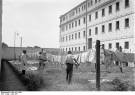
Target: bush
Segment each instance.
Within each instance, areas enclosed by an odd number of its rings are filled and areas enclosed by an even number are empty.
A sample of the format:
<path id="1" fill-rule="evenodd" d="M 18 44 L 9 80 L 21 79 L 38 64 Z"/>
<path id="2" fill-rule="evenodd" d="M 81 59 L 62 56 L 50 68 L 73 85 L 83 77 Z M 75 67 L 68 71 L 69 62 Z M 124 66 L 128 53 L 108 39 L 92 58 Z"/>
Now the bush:
<path id="1" fill-rule="evenodd" d="M 40 75 L 28 74 L 24 76 L 24 84 L 27 88 L 28 90 L 32 91 L 37 90 L 43 86 L 44 85 L 44 81 L 42 77 Z"/>
<path id="2" fill-rule="evenodd" d="M 127 91 L 131 90 L 131 91 L 135 90 L 135 87 L 131 85 L 130 85 L 128 81 L 123 81 L 117 78 L 116 78 L 110 83 L 112 84 L 114 88 L 111 90 L 116 91 Z"/>

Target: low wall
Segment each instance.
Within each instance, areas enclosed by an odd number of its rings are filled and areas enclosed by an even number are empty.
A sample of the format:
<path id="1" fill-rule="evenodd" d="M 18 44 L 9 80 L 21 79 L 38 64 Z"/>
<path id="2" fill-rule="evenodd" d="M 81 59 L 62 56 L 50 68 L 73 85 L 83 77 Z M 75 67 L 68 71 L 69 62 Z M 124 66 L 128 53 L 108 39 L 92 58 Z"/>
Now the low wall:
<path id="1" fill-rule="evenodd" d="M 16 47 L 17 48 L 11 47 L 4 47 L 6 48 L 2 48 L 2 58 L 8 60 L 12 60 L 16 59 L 14 58 L 19 59 L 20 56 L 22 52 L 22 50 L 26 50 L 27 51 L 27 55 L 28 55 L 30 59 L 37 59 L 39 55 L 39 53 L 41 50 L 41 48 L 28 48 L 22 47 L 24 48 Z M 48 54 L 53 54 L 53 53 L 58 55 L 59 51 L 58 49 L 52 49 L 46 48 L 44 49 L 47 53 Z"/>

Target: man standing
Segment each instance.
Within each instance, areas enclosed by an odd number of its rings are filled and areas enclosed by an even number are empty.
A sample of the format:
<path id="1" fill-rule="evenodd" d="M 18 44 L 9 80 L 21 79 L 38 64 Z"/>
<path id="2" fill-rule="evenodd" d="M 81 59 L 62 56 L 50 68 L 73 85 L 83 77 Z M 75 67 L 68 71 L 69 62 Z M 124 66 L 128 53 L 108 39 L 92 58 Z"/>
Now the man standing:
<path id="1" fill-rule="evenodd" d="M 67 75 L 66 76 L 66 80 L 68 83 L 69 85 L 71 83 L 73 71 L 73 64 L 76 64 L 74 65 L 79 66 L 78 62 L 77 61 L 72 54 L 72 52 L 70 51 L 68 51 L 68 55 L 66 57 L 66 62 L 65 62 L 67 67 L 66 70 Z"/>
<path id="2" fill-rule="evenodd" d="M 39 68 L 40 70 L 42 66 L 42 69 L 44 69 L 45 65 L 46 60 L 47 62 L 47 57 L 46 52 L 43 52 L 43 48 L 40 53 L 38 54 L 40 54 L 39 57 Z"/>

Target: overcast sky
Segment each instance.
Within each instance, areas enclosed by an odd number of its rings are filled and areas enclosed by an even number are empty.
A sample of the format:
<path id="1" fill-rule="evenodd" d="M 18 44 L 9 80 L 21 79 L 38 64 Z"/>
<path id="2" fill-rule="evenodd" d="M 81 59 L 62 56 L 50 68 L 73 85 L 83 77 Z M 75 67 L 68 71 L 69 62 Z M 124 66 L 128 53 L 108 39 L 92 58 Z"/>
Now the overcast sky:
<path id="1" fill-rule="evenodd" d="M 13 46 L 14 44 L 14 33 L 17 32 L 20 34 L 16 37 L 16 46 L 20 46 L 20 38 L 22 35 L 23 41 L 23 46 L 38 46 L 46 48 L 58 48 L 59 46 L 59 17 L 68 11 L 76 6 L 80 3 L 84 1 L 85 0 L 3 0 L 3 17 L 2 26 L 3 30 L 2 37 L 2 41 L 6 43 L 10 46 Z"/>

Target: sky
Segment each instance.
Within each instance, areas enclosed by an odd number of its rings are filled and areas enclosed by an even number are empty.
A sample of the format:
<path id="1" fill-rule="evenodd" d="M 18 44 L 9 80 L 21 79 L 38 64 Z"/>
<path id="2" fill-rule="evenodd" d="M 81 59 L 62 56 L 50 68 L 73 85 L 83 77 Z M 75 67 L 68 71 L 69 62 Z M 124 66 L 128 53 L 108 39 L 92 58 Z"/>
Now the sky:
<path id="1" fill-rule="evenodd" d="M 59 48 L 59 30 L 60 32 L 59 26 L 60 22 L 59 17 L 82 2 L 84 1 L 82 0 L 3 0 L 3 8 L 2 27 L 2 42 L 4 42 L 10 46 L 14 46 L 14 38 L 15 40 L 15 46 L 19 47 L 21 42 L 20 38 L 22 37 L 23 42 L 22 46 L 25 47 L 29 46 L 31 47 L 35 46 L 39 46 L 43 48 Z M 15 36 L 16 33 L 16 38 Z"/>

